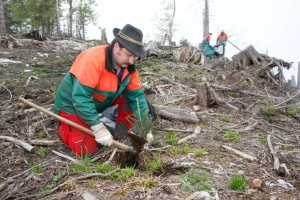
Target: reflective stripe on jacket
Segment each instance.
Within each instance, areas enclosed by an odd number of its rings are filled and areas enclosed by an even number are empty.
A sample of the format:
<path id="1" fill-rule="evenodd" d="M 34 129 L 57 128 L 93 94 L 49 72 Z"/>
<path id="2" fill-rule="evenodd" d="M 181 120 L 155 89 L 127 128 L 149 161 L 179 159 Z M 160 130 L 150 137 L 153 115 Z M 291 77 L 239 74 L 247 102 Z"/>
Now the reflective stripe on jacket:
<path id="1" fill-rule="evenodd" d="M 112 46 L 104 45 L 87 49 L 78 55 L 69 72 L 64 78 L 58 88 L 54 107 L 54 111 L 57 115 L 60 110 L 70 114 L 76 114 L 86 123 L 91 126 L 101 123 L 100 122 L 98 114 L 102 112 L 111 105 L 122 92 L 126 92 L 133 112 L 137 117 L 137 103 L 136 99 L 138 99 L 142 117 L 148 108 L 147 103 L 142 89 L 142 85 L 137 71 L 134 65 L 129 66 L 124 71 L 121 82 L 118 88 L 118 77 L 116 73 L 112 71 L 113 66 L 112 63 Z"/>

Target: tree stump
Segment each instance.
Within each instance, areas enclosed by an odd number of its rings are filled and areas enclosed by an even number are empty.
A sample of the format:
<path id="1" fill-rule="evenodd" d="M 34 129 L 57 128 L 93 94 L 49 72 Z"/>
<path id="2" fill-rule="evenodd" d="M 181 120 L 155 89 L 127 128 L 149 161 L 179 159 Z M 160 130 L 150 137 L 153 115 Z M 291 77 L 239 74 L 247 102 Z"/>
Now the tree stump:
<path id="1" fill-rule="evenodd" d="M 192 51 L 193 51 L 192 47 L 186 46 L 183 47 L 179 49 L 176 49 L 174 52 L 174 58 L 176 62 L 182 62 L 187 63 L 190 59 L 190 58 L 192 55 Z"/>
<path id="2" fill-rule="evenodd" d="M 236 66 L 242 68 L 244 68 L 250 65 L 262 65 L 263 62 L 265 62 L 265 60 L 262 55 L 258 53 L 252 45 L 251 45 L 239 53 L 235 55 L 232 57 L 233 63 Z"/>

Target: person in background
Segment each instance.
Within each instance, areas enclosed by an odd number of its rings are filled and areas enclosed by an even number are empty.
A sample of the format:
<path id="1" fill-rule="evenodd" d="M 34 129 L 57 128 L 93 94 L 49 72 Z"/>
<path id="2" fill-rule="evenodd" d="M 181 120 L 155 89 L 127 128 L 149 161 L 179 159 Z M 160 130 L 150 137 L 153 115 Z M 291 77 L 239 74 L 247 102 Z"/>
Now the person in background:
<path id="1" fill-rule="evenodd" d="M 227 42 L 228 38 L 227 34 L 223 31 L 225 30 L 221 30 L 221 33 L 218 35 L 216 44 L 219 45 L 217 44 L 222 44 L 226 42 Z"/>
<path id="2" fill-rule="evenodd" d="M 148 104 L 142 89 L 142 86 L 138 72 L 134 64 L 138 57 L 145 58 L 147 55 L 143 45 L 143 34 L 141 30 L 127 23 L 122 30 L 114 27 L 113 32 L 115 38 L 110 45 L 97 46 L 87 49 L 79 54 L 72 66 L 70 70 L 63 79 L 58 88 L 54 106 L 54 113 L 55 113 L 93 131 L 94 137 L 68 125 L 62 121 L 59 125 L 58 132 L 64 143 L 68 145 L 75 155 L 80 156 L 92 155 L 98 150 L 97 143 L 106 146 L 111 146 L 113 143 L 113 138 L 120 141 L 122 138 L 126 138 L 126 134 L 133 128 L 132 122 L 128 121 L 128 117 L 143 115 L 149 111 Z M 108 108 L 118 104 L 118 111 L 113 136 L 100 119 L 99 114 Z"/>
<path id="3" fill-rule="evenodd" d="M 208 33 L 205 37 L 204 41 L 205 40 L 208 44 L 210 44 L 210 40 L 212 33 Z"/>

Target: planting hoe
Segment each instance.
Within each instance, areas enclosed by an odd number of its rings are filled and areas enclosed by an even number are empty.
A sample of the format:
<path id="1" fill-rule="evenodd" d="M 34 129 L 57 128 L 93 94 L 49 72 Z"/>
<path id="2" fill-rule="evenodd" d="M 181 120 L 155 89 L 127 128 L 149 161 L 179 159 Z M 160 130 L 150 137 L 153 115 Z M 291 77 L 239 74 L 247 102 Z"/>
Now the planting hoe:
<path id="1" fill-rule="evenodd" d="M 90 135 L 94 136 L 92 130 L 91 130 L 73 122 L 50 111 L 31 102 L 24 99 L 25 98 L 19 97 L 19 100 L 24 103 L 42 112 L 51 116 L 60 121 L 65 123 L 82 131 Z M 129 132 L 128 137 L 130 137 L 133 143 L 138 146 L 137 150 L 132 146 L 129 146 L 119 142 L 115 140 L 113 141 L 113 145 L 118 148 L 126 152 L 129 152 L 133 154 L 137 154 L 138 152 L 136 151 L 141 149 L 142 149 L 143 145 L 147 142 L 145 139 L 140 137 L 134 134 L 130 133 Z"/>

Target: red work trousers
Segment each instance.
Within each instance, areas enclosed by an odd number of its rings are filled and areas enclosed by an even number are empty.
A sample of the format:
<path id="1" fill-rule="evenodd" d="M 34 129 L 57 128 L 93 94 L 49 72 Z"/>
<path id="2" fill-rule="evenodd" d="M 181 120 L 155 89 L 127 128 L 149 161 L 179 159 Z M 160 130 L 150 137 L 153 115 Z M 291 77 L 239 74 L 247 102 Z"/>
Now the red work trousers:
<path id="1" fill-rule="evenodd" d="M 61 122 L 58 129 L 58 133 L 65 144 L 69 146 L 73 153 L 77 156 L 81 156 L 90 155 L 96 152 L 97 148 L 97 144 L 94 137 L 84 132 L 65 123 Z M 116 120 L 116 126 L 115 133 L 117 132 L 118 135 L 113 137 L 118 140 L 120 134 L 121 135 L 126 134 L 133 126 L 127 119 L 128 116 L 132 116 L 132 111 L 129 104 L 128 100 L 126 96 L 125 97 L 119 96 L 113 104 L 112 106 L 118 105 L 118 114 Z M 59 114 L 61 116 L 82 126 L 90 129 L 90 126 L 85 123 L 76 115 L 66 113 L 61 110 Z"/>

